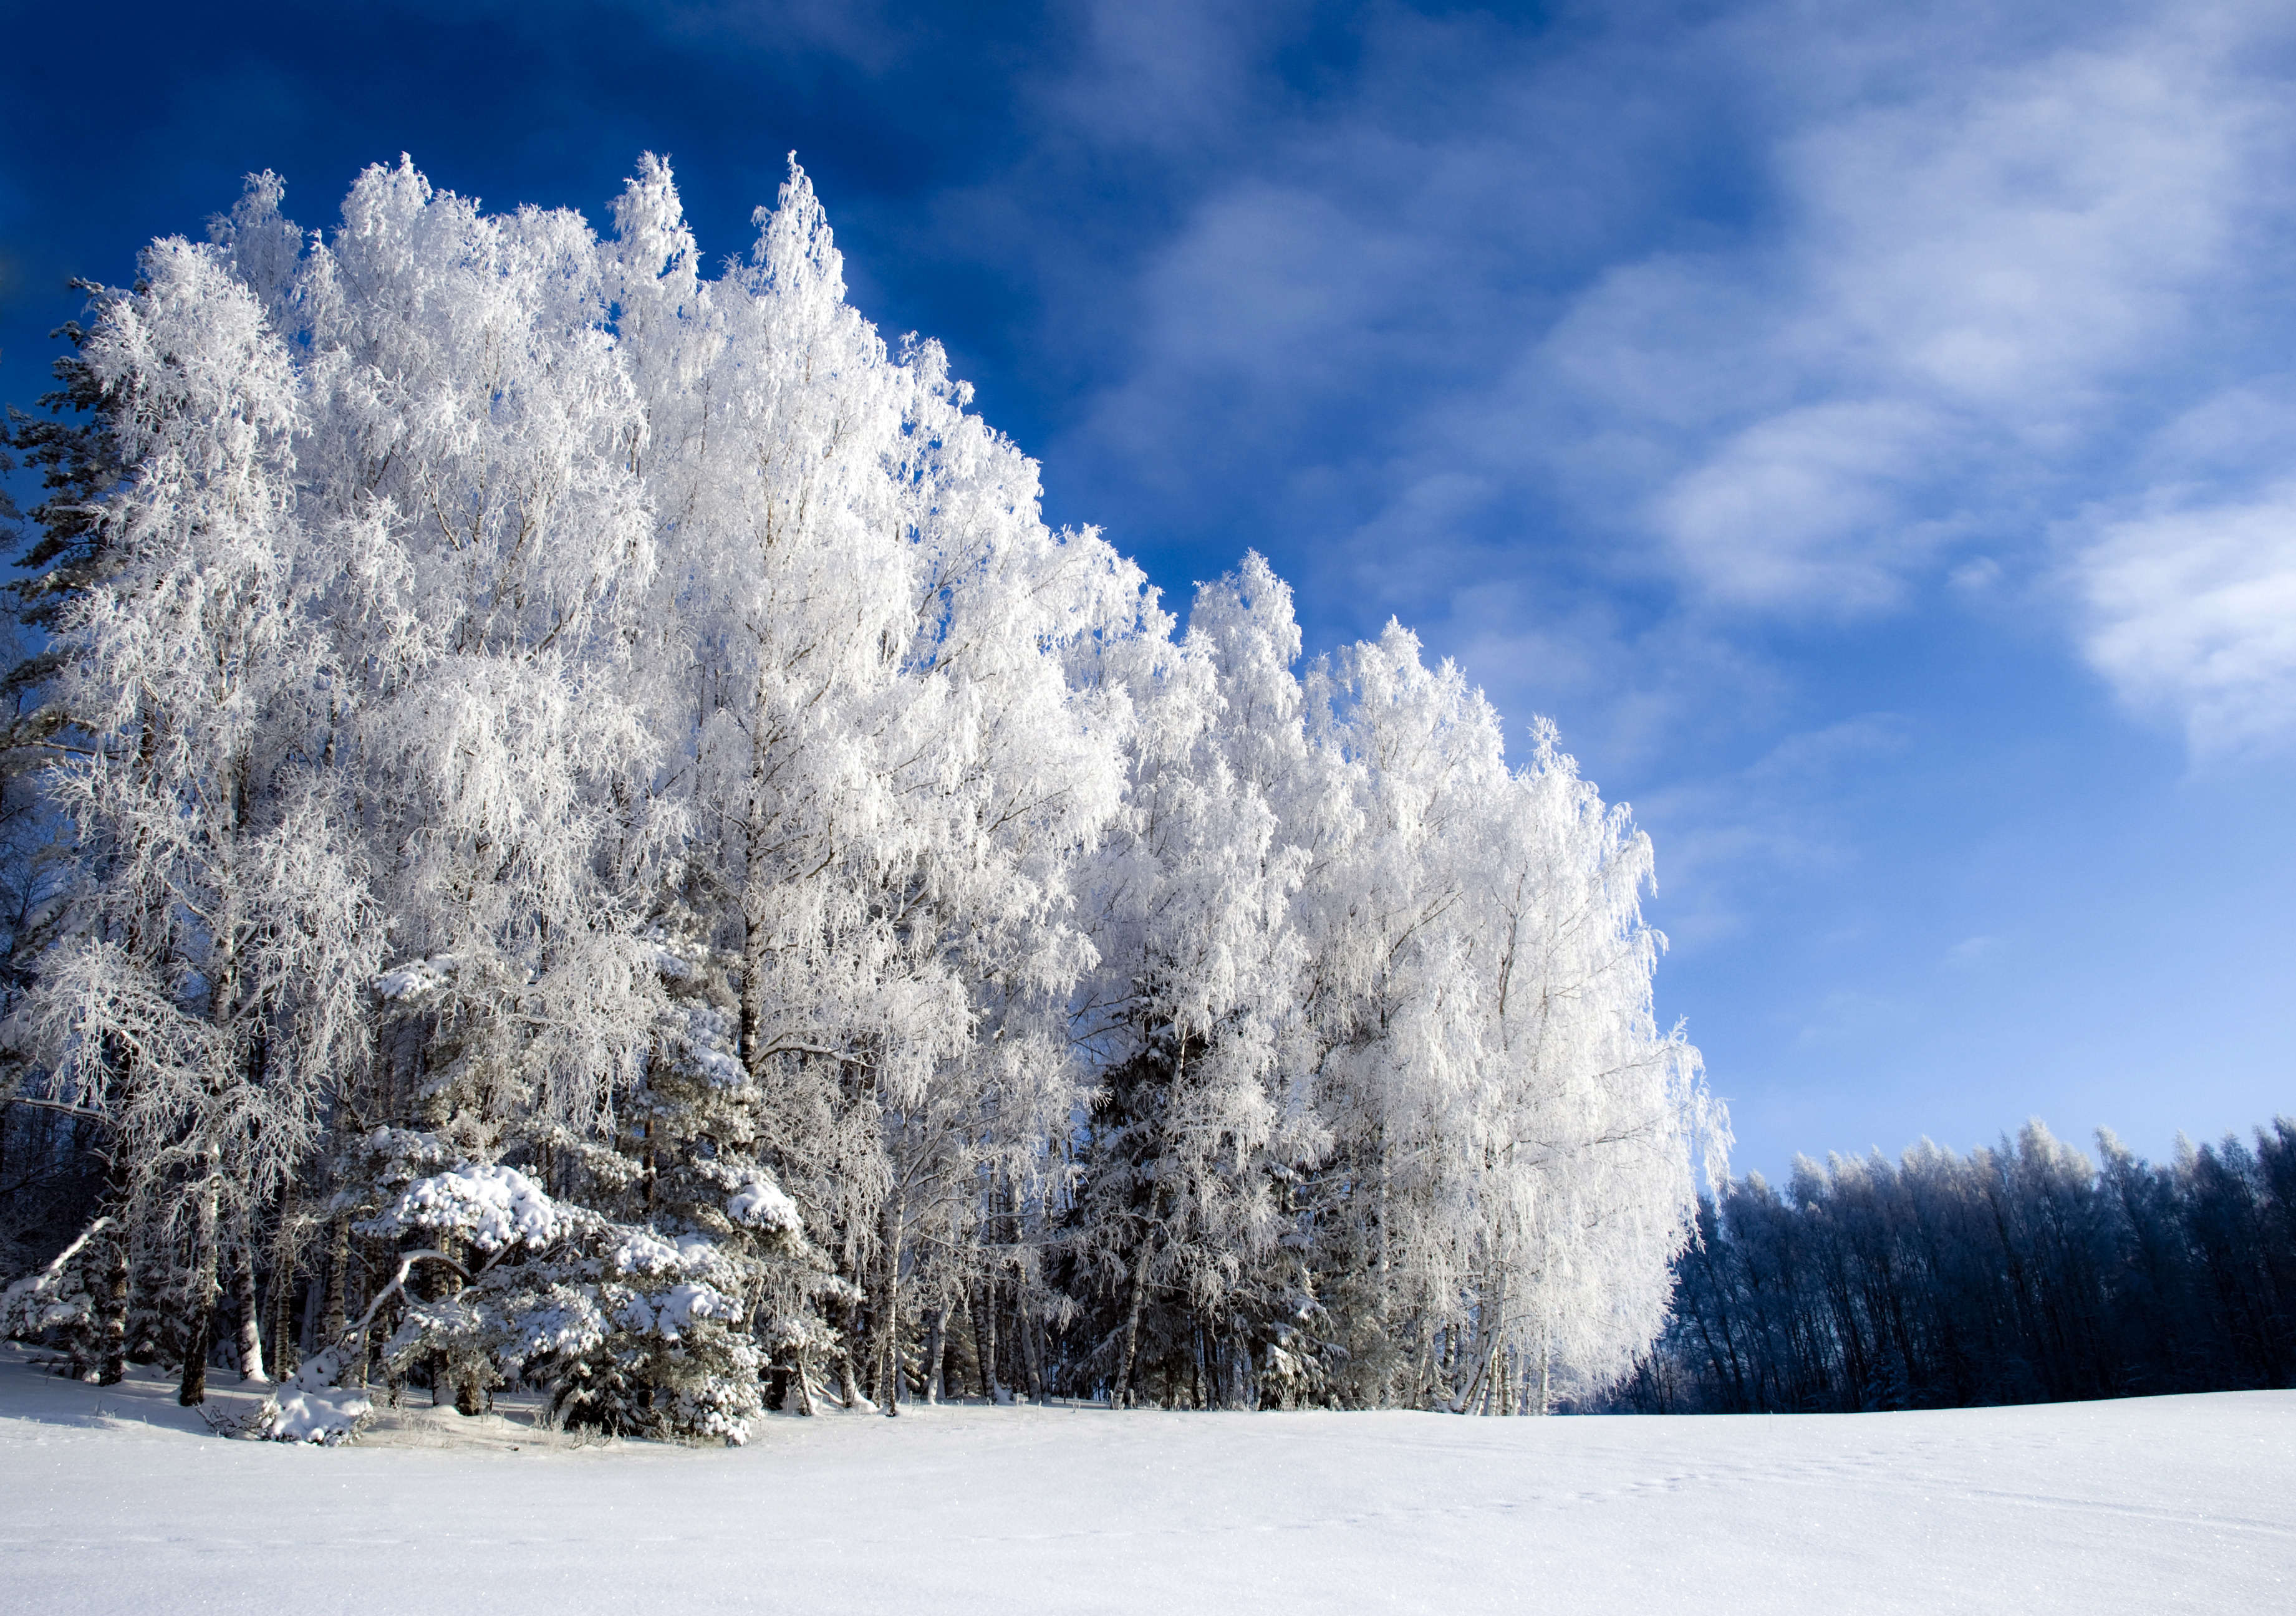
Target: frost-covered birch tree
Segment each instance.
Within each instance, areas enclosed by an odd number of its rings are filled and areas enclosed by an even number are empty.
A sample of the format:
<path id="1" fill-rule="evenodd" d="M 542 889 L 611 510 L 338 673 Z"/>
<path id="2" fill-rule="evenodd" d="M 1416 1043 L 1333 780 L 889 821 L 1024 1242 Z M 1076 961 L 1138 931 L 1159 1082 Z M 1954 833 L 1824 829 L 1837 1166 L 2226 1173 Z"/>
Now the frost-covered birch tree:
<path id="1" fill-rule="evenodd" d="M 1291 593 L 1259 555 L 1196 594 L 1185 633 L 1100 535 L 1046 526 L 1035 463 L 980 419 L 937 343 L 885 340 L 851 304 L 822 203 L 795 162 L 748 256 L 708 275 L 667 166 L 647 156 L 615 202 L 608 235 L 566 209 L 488 214 L 400 161 L 361 175 L 331 229 L 304 232 L 265 174 L 202 243 L 156 243 L 135 290 L 100 299 L 70 391 L 92 424 L 19 431 L 76 480 L 37 556 L 71 562 L 28 622 L 53 641 L 19 680 L 45 702 L 13 743 L 45 748 L 45 799 L 78 833 L 12 1035 L 21 1080 L 103 1126 L 121 1164 L 101 1210 L 144 1259 L 134 1281 L 70 1253 L 29 1280 L 8 1317 L 60 1330 L 137 1292 L 136 1350 L 173 1358 L 196 1399 L 217 1324 L 236 1314 L 245 1373 L 262 1374 L 260 1319 L 309 1361 L 266 1417 L 283 1435 L 345 1430 L 361 1373 L 476 1408 L 505 1380 L 545 1386 L 562 1417 L 635 1431 L 740 1436 L 763 1406 L 868 1407 L 964 1386 L 1206 1404 L 1405 1404 L 1515 1411 L 1611 1374 L 1654 1333 L 1691 1214 L 1693 1146 L 1718 1138 L 1690 1047 L 1652 1018 L 1648 844 L 1540 730 L 1517 768 L 1481 696 L 1398 627 L 1301 671 Z"/>
<path id="2" fill-rule="evenodd" d="M 169 240 L 146 252 L 139 290 L 108 300 L 86 360 L 103 390 L 122 461 L 135 470 L 104 507 L 109 567 L 58 625 L 69 653 L 53 698 L 80 738 L 48 772 L 53 798 L 78 829 L 81 855 L 70 917 L 21 1020 L 67 1095 L 108 1120 L 128 1222 L 174 1249 L 190 1330 L 183 1358 L 184 1399 L 200 1400 L 226 1245 L 248 1246 L 249 1225 L 308 1159 L 336 1072 L 358 1058 L 361 1003 L 381 948 L 360 849 L 344 820 L 341 775 L 328 766 L 328 665 L 321 616 L 327 566 L 299 518 L 294 454 L 300 405 L 285 351 L 252 295 L 213 250 Z M 261 1378 L 260 1344 L 250 1337 L 242 1368 Z"/>

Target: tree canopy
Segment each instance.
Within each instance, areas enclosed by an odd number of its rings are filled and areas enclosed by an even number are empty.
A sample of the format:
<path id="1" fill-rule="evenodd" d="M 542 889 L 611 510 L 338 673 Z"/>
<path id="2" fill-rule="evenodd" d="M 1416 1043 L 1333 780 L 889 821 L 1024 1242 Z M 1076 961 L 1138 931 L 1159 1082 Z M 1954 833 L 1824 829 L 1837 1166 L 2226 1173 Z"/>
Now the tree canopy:
<path id="1" fill-rule="evenodd" d="M 309 1353 L 278 1431 L 325 1431 L 337 1382 L 372 1374 L 474 1402 L 507 1377 L 547 1385 L 564 1416 L 624 1430 L 740 1437 L 759 1407 L 1019 1389 L 1204 1404 L 1533 1409 L 1616 1376 L 1658 1333 L 1696 1209 L 1693 1158 L 1727 1144 L 1693 1047 L 1653 1018 L 1650 843 L 1539 726 L 1514 767 L 1489 704 L 1402 627 L 1305 664 L 1289 590 L 1257 554 L 1197 592 L 1184 630 L 1139 569 L 1093 532 L 1047 528 L 1034 463 L 980 420 L 933 341 L 887 342 L 851 305 L 822 205 L 796 164 L 749 256 L 709 279 L 666 165 L 645 157 L 603 238 L 570 210 L 488 215 L 401 163 L 360 176 L 331 232 L 292 225 L 268 173 L 199 242 L 155 242 L 132 289 L 98 291 L 56 406 L 12 430 L 50 480 L 19 593 L 37 651 L 17 672 L 15 843 L 7 1163 L 102 1163 L 16 1202 L 19 1268 L 102 1224 L 10 1292 L 10 1326 L 63 1338 L 98 1379 L 132 1355 L 181 1364 L 189 1401 L 234 1317 L 242 1373 L 274 1376 Z"/>

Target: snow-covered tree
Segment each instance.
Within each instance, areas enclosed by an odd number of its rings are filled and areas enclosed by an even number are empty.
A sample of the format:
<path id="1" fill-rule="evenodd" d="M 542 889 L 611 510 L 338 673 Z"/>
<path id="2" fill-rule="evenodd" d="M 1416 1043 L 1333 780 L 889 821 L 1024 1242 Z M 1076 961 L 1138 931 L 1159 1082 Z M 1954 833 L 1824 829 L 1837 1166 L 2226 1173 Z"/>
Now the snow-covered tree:
<path id="1" fill-rule="evenodd" d="M 679 816 L 677 886 L 732 964 L 741 1063 L 767 1093 L 769 1152 L 824 1243 L 874 1299 L 880 1345 L 897 1342 L 912 1218 L 946 1274 L 972 1235 L 954 1206 L 1029 1163 L 1069 1103 L 1070 1073 L 1053 1014 L 1090 952 L 1071 916 L 1070 866 L 1116 808 L 1121 709 L 1069 679 L 1071 647 L 1136 628 L 1140 578 L 1092 535 L 1052 535 L 1039 519 L 1035 467 L 971 414 L 937 345 L 891 350 L 844 300 L 840 262 L 810 183 L 795 168 L 748 262 L 722 283 L 700 281 L 668 173 L 650 160 L 619 202 L 618 292 L 645 410 L 662 561 L 648 644 L 654 732 L 681 741 L 653 787 Z"/>
<path id="2" fill-rule="evenodd" d="M 936 343 L 885 340 L 850 304 L 822 204 L 795 163 L 748 257 L 709 278 L 666 166 L 647 156 L 614 204 L 609 238 L 568 210 L 488 215 L 400 162 L 360 176 L 331 232 L 289 222 L 276 176 L 258 176 L 206 244 L 157 243 L 135 291 L 105 296 L 71 373 L 98 430 L 18 431 L 72 494 L 45 505 L 32 630 L 53 636 L 20 682 L 45 703 L 12 744 L 51 749 L 45 801 L 77 828 L 66 878 L 18 947 L 34 978 L 12 1023 L 21 1072 L 117 1144 L 108 1234 L 16 1298 L 14 1328 L 113 1331 L 179 1358 L 195 1399 L 227 1281 L 250 1375 L 306 1284 L 308 1362 L 270 1406 L 275 1435 L 340 1435 L 364 1366 L 475 1407 L 506 1376 L 547 1384 L 565 1416 L 622 1430 L 737 1438 L 766 1400 L 883 1407 L 960 1382 L 1193 1400 L 1529 1406 L 1616 1369 L 1656 1328 L 1703 1118 L 1694 1053 L 1652 1021 L 1648 844 L 1578 776 L 1548 730 L 1512 771 L 1488 706 L 1398 627 L 1300 678 L 1291 595 L 1259 555 L 1197 593 L 1185 634 L 1099 534 L 1047 529 L 1034 463 L 979 418 Z"/>
<path id="3" fill-rule="evenodd" d="M 1321 854 L 1301 905 L 1314 945 L 1306 1003 L 1320 1044 L 1317 1104 L 1334 1141 L 1311 1196 L 1349 1399 L 1490 1405 L 1494 1365 L 1529 1363 L 1545 1404 L 1554 1370 L 1598 1382 L 1615 1373 L 1664 1319 L 1669 1262 L 1688 1236 L 1693 1146 L 1724 1144 L 1702 1093 L 1694 1051 L 1652 1023 L 1650 984 L 1660 943 L 1639 917 L 1651 851 L 1620 811 L 1607 811 L 1542 726 L 1528 767 L 1507 769 L 1494 713 L 1453 668 L 1425 669 L 1414 637 L 1392 624 L 1379 641 L 1349 648 L 1309 680 L 1315 739 L 1344 772 L 1353 817 L 1322 808 Z"/>
<path id="4" fill-rule="evenodd" d="M 107 1118 L 127 1165 L 123 1187 L 136 1217 L 184 1241 L 193 1336 L 184 1362 L 184 1399 L 198 1401 L 225 1250 L 283 1189 L 315 1144 L 332 1075 L 359 1056 L 360 1006 L 380 947 L 360 850 L 343 821 L 340 774 L 327 767 L 328 670 L 320 618 L 328 568 L 298 518 L 293 450 L 299 402 L 286 350 L 215 250 L 169 240 L 146 252 L 139 291 L 111 300 L 85 357 L 102 388 L 129 480 L 106 504 L 108 567 L 58 624 L 69 650 L 56 701 L 90 737 L 50 772 L 53 791 L 84 848 L 71 923 L 23 1014 L 29 1033 L 73 1100 Z M 262 1375 L 258 1347 L 242 1370 Z"/>
<path id="5" fill-rule="evenodd" d="M 1296 740 L 1298 691 L 1289 668 L 1298 648 L 1286 596 L 1256 555 L 1246 573 L 1200 589 L 1187 637 L 1135 661 L 1128 682 L 1135 718 L 1126 808 L 1095 861 L 1088 906 L 1101 966 L 1084 983 L 1074 1011 L 1078 1038 L 1099 1067 L 1099 1089 L 1078 1142 L 1081 1168 L 1068 1249 L 1103 1336 L 1093 1348 L 1119 1402 L 1133 1397 L 1146 1319 L 1152 1360 L 1208 1358 L 1218 1402 L 1257 1398 L 1255 1361 L 1276 1317 L 1294 1314 L 1297 1286 L 1278 1276 L 1273 1306 L 1259 1281 L 1283 1229 L 1285 1168 L 1312 1148 L 1313 1124 L 1286 1101 L 1285 1042 L 1294 1037 L 1302 942 L 1289 909 L 1306 867 L 1305 850 L 1284 843 L 1270 790 L 1290 791 L 1307 758 Z"/>

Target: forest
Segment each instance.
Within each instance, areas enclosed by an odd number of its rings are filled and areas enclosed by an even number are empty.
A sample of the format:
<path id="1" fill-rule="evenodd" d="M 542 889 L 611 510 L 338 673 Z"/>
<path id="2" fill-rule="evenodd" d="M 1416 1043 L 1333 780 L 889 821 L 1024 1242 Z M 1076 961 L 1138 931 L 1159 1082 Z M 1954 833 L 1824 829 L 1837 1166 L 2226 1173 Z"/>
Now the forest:
<path id="1" fill-rule="evenodd" d="M 10 453 L 44 490 L 20 524 L 1 833 L 0 1326 L 97 1385 L 157 1365 L 198 1405 L 212 1373 L 277 1386 L 248 1435 L 338 1440 L 381 1397 L 481 1408 L 506 1384 L 538 1390 L 566 1426 L 740 1442 L 763 1411 L 1067 1394 L 1130 1405 L 1542 1412 L 1617 1382 L 1666 1328 L 1675 1262 L 1700 1230 L 1697 1171 L 1724 1172 L 1729 1132 L 1692 1046 L 1653 1016 L 1650 842 L 1538 725 L 1512 765 L 1489 704 L 1404 628 L 1307 660 L 1286 586 L 1254 554 L 1175 612 L 1100 534 L 1046 526 L 1035 463 L 980 420 L 937 343 L 883 338 L 850 304 L 822 206 L 796 163 L 748 255 L 709 276 L 666 165 L 645 157 L 601 233 L 567 209 L 488 214 L 401 163 L 360 175 L 331 229 L 303 229 L 266 173 L 199 240 L 155 241 L 128 288 L 93 286 L 44 409 L 10 414 Z"/>
<path id="2" fill-rule="evenodd" d="M 1882 1156 L 1798 1161 L 1784 1193 L 1753 1174 L 1700 1200 L 1698 1236 L 1679 1258 L 1674 1311 L 1663 1335 L 1607 1404 L 1645 1412 L 1828 1412 L 2022 1403 L 2296 1386 L 2296 1124 L 2284 1117 L 2257 1131 L 2252 1149 L 2235 1136 L 2196 1148 L 2183 1141 L 2171 1163 L 2150 1165 L 2101 1131 L 2097 1162 L 2031 1122 L 2012 1141 L 1962 1155 L 1923 1143 L 1894 1164 Z"/>

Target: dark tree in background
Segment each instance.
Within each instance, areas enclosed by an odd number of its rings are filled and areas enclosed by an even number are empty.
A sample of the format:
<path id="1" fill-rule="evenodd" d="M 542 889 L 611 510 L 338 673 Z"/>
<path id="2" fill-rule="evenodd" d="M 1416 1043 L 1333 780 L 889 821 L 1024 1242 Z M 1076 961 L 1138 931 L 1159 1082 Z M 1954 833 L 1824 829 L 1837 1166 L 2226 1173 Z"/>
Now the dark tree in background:
<path id="1" fill-rule="evenodd" d="M 1799 1161 L 1784 1194 L 1755 1174 L 1702 1203 L 1699 1241 L 1677 1260 L 1675 1308 L 1667 1333 L 1616 1395 L 1619 1405 L 1639 1411 L 1802 1412 L 1985 1405 L 2296 1385 L 2296 1123 L 2284 1118 L 2257 1131 L 2253 1148 L 2233 1137 L 2149 1164 L 2102 1132 L 2099 1166 L 2034 1121 L 2001 1146 L 1961 1155 L 1923 1143 L 1894 1165 L 1883 1157 Z"/>
<path id="2" fill-rule="evenodd" d="M 6 610 L 0 619 L 0 1022 L 12 1016 L 35 977 L 34 961 L 53 938 L 62 870 L 56 844 L 57 817 L 43 802 L 36 777 L 69 726 L 47 693 L 61 654 L 49 637 L 68 605 L 102 572 L 106 556 L 101 504 L 124 472 L 102 402 L 102 388 L 82 357 L 89 332 L 76 321 L 51 334 L 71 346 L 52 366 L 58 386 L 40 398 L 37 414 L 10 406 L 0 431 L 0 473 L 20 469 L 38 475 L 41 498 L 26 512 L 0 487 L 0 544 L 15 552 L 20 573 L 5 584 Z M 0 1272 L 14 1275 L 59 1251 L 90 1218 L 103 1193 L 108 1136 L 100 1117 L 20 1093 L 0 1110 Z M 93 1266 L 125 1262 L 112 1230 L 91 1242 L 86 1258 Z M 0 1046 L 0 1063 L 13 1064 L 19 1053 Z M 104 289 L 75 282 L 94 299 Z M 15 525 L 29 518 L 31 534 Z"/>

